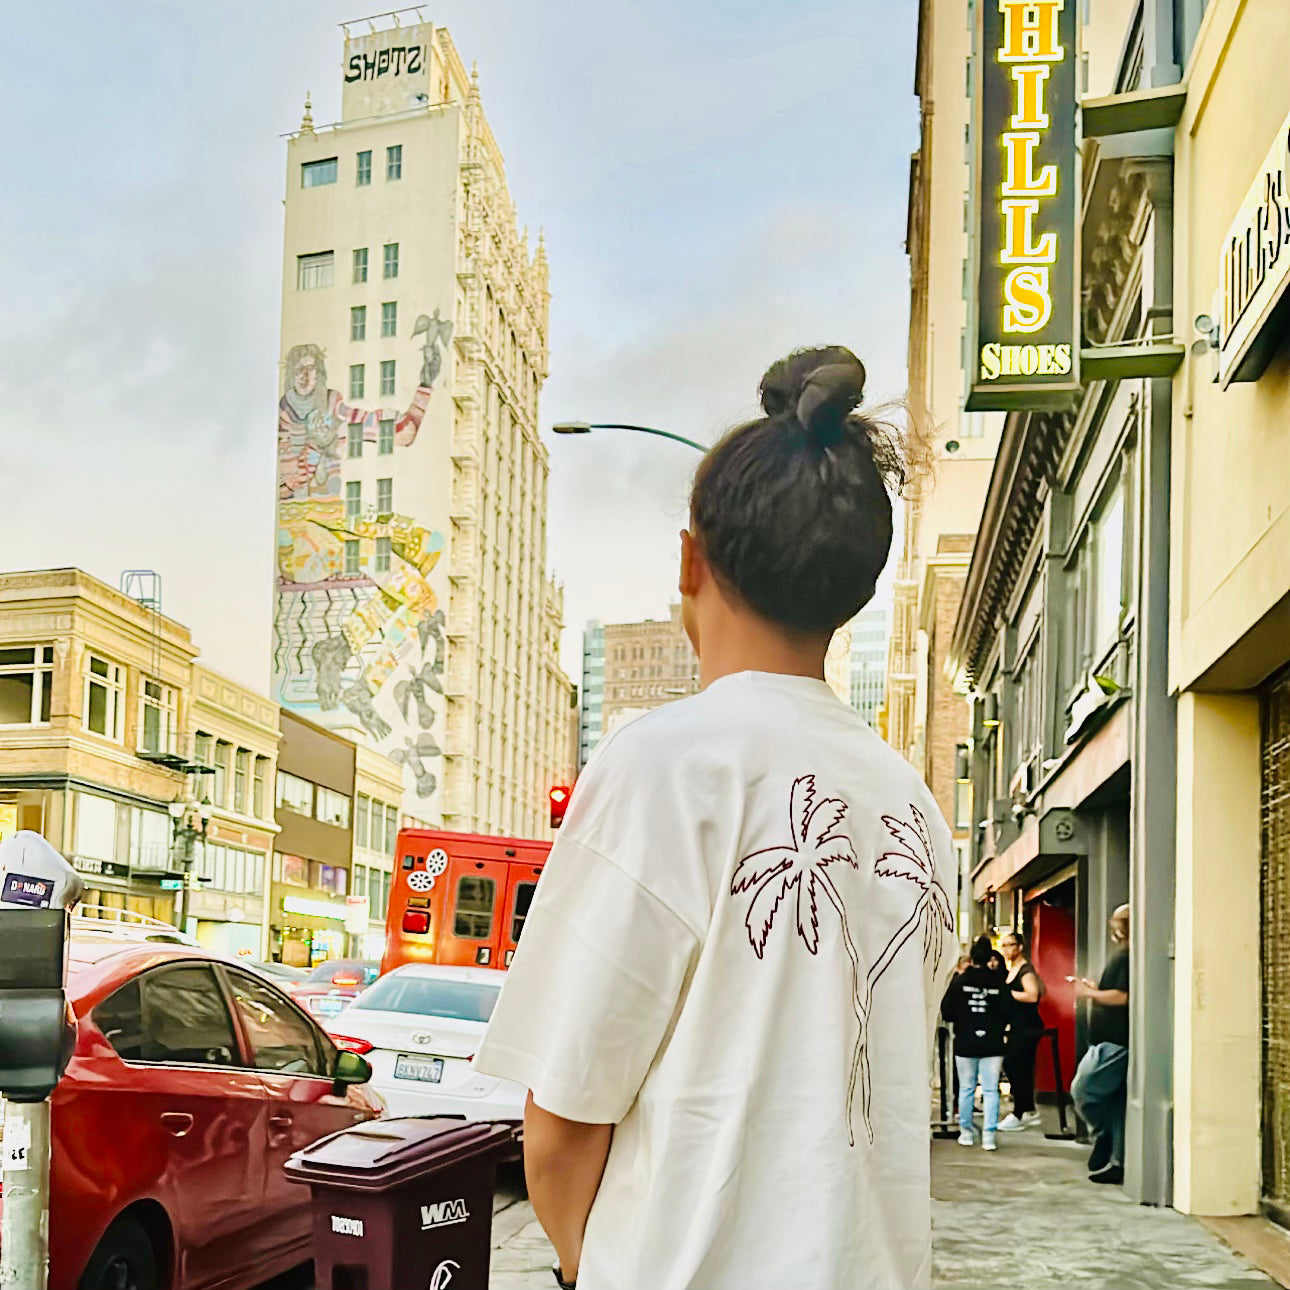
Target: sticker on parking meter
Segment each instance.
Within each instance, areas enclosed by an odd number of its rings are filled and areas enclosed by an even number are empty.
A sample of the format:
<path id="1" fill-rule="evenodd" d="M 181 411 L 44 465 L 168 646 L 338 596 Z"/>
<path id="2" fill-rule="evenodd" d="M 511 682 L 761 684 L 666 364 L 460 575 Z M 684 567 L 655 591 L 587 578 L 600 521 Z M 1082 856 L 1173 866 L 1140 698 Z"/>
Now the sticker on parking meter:
<path id="1" fill-rule="evenodd" d="M 444 1260 L 435 1269 L 431 1277 L 428 1290 L 448 1290 L 453 1278 L 453 1273 L 460 1269 L 460 1264 L 452 1260 Z"/>
<path id="2" fill-rule="evenodd" d="M 333 1233 L 347 1236 L 364 1237 L 364 1220 L 335 1215 L 331 1215 L 331 1229 Z"/>
<path id="3" fill-rule="evenodd" d="M 4 1171 L 9 1172 L 27 1171 L 30 1167 L 31 1127 L 26 1121 L 10 1120 L 4 1138 Z"/>
<path id="4" fill-rule="evenodd" d="M 0 891 L 0 904 L 22 905 L 37 908 L 48 908 L 51 902 L 55 886 L 54 881 L 10 872 L 4 876 L 3 887 Z"/>

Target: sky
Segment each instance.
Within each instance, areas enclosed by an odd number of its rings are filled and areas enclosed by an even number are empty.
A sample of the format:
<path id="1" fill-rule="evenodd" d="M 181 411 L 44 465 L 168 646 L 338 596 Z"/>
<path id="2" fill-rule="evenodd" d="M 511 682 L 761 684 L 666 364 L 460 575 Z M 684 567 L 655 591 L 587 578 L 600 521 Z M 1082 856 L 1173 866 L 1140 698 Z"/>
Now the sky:
<path id="1" fill-rule="evenodd" d="M 649 5 L 618 0 L 447 0 L 422 12 L 450 31 L 464 60 L 479 63 L 483 104 L 506 158 L 509 186 L 522 223 L 545 232 L 551 269 L 551 372 L 540 415 L 551 453 L 548 563 L 565 590 L 564 666 L 577 681 L 583 623 L 665 616 L 674 593 L 677 542 L 696 454 L 680 446 L 626 432 L 554 439 L 548 427 L 561 420 L 643 422 L 707 442 L 755 410 L 757 381 L 768 363 L 802 344 L 845 343 L 865 360 L 873 402 L 903 394 L 909 280 L 903 242 L 909 154 L 918 144 L 913 78 L 916 0 L 654 0 Z M 268 690 L 285 133 L 298 127 L 306 89 L 319 125 L 339 118 L 341 23 L 365 11 L 333 0 L 86 0 L 54 21 L 33 5 L 5 16 L 10 60 L 0 90 L 10 161 L 0 209 L 0 267 L 6 287 L 0 329 L 0 570 L 77 565 L 115 585 L 126 568 L 160 572 L 165 613 L 190 627 L 208 665 Z"/>

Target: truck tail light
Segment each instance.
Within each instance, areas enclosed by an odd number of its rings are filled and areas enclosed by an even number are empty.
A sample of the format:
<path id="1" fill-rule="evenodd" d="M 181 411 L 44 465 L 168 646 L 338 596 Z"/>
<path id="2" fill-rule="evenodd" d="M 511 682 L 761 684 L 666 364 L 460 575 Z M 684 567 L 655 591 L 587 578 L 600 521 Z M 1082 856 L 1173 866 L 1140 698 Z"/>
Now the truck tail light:
<path id="1" fill-rule="evenodd" d="M 348 1051 L 363 1056 L 373 1051 L 374 1045 L 365 1040 L 334 1034 L 330 1036 L 335 1047 L 343 1051 Z"/>
<path id="2" fill-rule="evenodd" d="M 404 913 L 402 921 L 402 929 L 404 933 L 423 935 L 429 933 L 430 916 L 427 910 L 409 910 Z"/>

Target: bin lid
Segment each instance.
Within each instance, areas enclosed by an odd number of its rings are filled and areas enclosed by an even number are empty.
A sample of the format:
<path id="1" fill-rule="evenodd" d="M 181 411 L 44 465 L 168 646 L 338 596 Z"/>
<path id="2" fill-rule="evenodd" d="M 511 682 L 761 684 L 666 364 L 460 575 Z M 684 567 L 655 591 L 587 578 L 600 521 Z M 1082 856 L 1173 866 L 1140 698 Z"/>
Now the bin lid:
<path id="1" fill-rule="evenodd" d="M 505 1123 L 465 1121 L 446 1117 L 422 1117 L 371 1121 L 325 1137 L 291 1156 L 283 1165 L 287 1178 L 293 1182 L 332 1185 L 342 1190 L 385 1191 L 424 1175 L 436 1173 L 465 1162 L 499 1158 L 514 1148 L 514 1126 Z"/>

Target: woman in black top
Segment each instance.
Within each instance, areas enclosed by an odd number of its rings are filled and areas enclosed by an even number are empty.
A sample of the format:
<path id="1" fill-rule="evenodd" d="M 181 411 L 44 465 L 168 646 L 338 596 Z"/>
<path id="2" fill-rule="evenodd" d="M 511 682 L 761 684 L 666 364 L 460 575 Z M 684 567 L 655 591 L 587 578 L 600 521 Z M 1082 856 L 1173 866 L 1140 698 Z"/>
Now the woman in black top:
<path id="1" fill-rule="evenodd" d="M 989 1152 L 995 1150 L 999 1105 L 999 1085 L 1005 1049 L 1004 1033 L 1008 1023 L 1010 1006 L 1006 978 L 1003 973 L 991 970 L 987 965 L 993 950 L 988 936 L 982 936 L 973 943 L 970 953 L 971 966 L 953 977 L 942 1003 L 942 1015 L 953 1026 L 955 1063 L 960 1085 L 959 1104 L 960 1145 L 974 1146 L 973 1112 L 976 1087 L 979 1081 L 983 1094 L 983 1124 L 982 1147 Z"/>
<path id="2" fill-rule="evenodd" d="M 1001 1131 L 1015 1131 L 1042 1124 L 1042 1118 L 1036 1110 L 1034 1091 L 1034 1075 L 1036 1052 L 1044 1030 L 1038 1004 L 1045 992 L 1042 980 L 1027 958 L 1024 937 L 1011 932 L 1004 935 L 1000 945 L 1006 965 L 1007 980 L 1012 1002 L 1012 1009 L 1005 1050 L 1004 1069 L 1009 1081 L 1013 1104 L 1011 1113 L 998 1125 Z"/>

